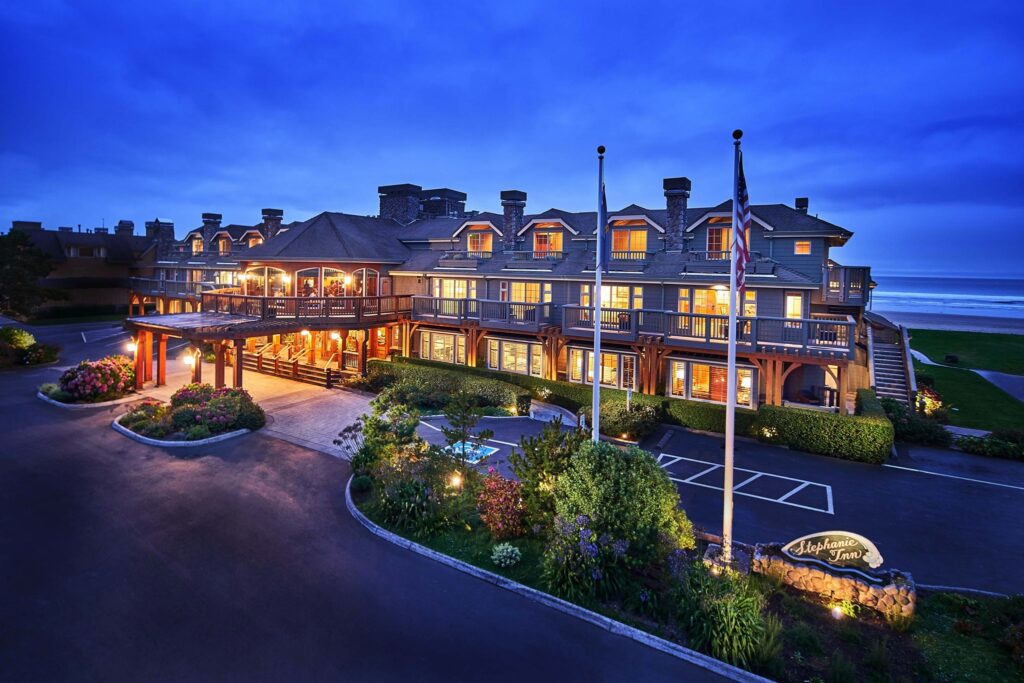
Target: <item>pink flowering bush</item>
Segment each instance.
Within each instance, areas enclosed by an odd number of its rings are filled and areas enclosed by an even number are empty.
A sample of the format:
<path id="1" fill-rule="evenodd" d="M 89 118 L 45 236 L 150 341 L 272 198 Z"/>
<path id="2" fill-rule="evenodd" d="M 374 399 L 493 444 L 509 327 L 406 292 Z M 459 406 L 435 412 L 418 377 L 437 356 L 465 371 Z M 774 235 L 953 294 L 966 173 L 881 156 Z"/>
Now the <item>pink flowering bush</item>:
<path id="1" fill-rule="evenodd" d="M 477 505 L 481 520 L 485 523 L 493 537 L 498 540 L 525 535 L 525 518 L 526 510 L 522 496 L 521 484 L 517 481 L 503 477 L 492 468 L 483 480 L 482 487 L 477 497 Z"/>
<path id="2" fill-rule="evenodd" d="M 96 402 L 120 398 L 132 390 L 135 382 L 135 372 L 131 360 L 122 354 L 103 358 L 97 361 L 82 361 L 79 365 L 64 372 L 59 379 L 60 389 L 71 397 L 72 402 Z"/>
<path id="3" fill-rule="evenodd" d="M 193 383 L 183 387 L 173 394 L 169 405 L 142 404 L 125 415 L 121 420 L 122 425 L 142 435 L 180 440 L 197 440 L 220 433 L 241 429 L 255 430 L 264 426 L 266 420 L 264 411 L 253 400 L 250 394 L 243 389 L 229 388 L 214 389 L 211 385 Z"/>

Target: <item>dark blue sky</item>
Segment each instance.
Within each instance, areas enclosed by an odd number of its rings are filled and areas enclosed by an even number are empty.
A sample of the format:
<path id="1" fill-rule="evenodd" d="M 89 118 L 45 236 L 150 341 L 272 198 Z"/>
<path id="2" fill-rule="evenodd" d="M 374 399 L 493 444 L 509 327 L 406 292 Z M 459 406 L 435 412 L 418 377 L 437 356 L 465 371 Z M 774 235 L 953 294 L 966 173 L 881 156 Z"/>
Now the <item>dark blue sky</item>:
<path id="1" fill-rule="evenodd" d="M 198 224 L 201 211 L 222 212 L 227 222 L 256 223 L 261 207 L 282 207 L 288 219 L 306 218 L 325 209 L 375 214 L 378 184 L 406 182 L 466 190 L 471 208 L 497 210 L 500 189 L 527 190 L 529 212 L 556 207 L 588 211 L 594 204 L 595 145 L 607 145 L 609 205 L 662 205 L 661 178 L 685 174 L 693 180 L 695 205 L 715 204 L 731 195 L 731 129 L 744 128 L 748 182 L 753 203 L 787 202 L 809 195 L 811 211 L 858 233 L 836 257 L 847 264 L 868 263 L 880 271 L 1024 274 L 1024 160 L 1024 10 L 1018 2 L 588 3 L 572 10 L 567 3 L 345 3 L 233 2 L 98 3 L 36 0 L 4 3 L 0 16 L 0 83 L 5 94 L 0 120 L 0 225 L 17 218 L 88 227 L 128 218 L 140 223 L 155 216 L 175 220 L 179 233 Z"/>

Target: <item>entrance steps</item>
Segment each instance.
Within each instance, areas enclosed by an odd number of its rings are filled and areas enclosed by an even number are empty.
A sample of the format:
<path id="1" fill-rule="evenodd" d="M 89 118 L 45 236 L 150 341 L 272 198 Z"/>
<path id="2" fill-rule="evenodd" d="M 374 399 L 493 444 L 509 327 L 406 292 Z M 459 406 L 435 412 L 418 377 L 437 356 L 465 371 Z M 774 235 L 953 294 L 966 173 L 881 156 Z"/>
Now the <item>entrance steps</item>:
<path id="1" fill-rule="evenodd" d="M 903 343 L 884 343 L 876 340 L 873 345 L 874 384 L 877 396 L 881 398 L 891 398 L 904 405 L 909 405 L 910 392 L 907 383 L 907 369 Z"/>
<path id="2" fill-rule="evenodd" d="M 337 384 L 348 374 L 333 368 L 325 368 L 295 360 L 291 360 L 245 352 L 243 356 L 243 370 L 266 374 L 324 387 L 331 388 Z"/>

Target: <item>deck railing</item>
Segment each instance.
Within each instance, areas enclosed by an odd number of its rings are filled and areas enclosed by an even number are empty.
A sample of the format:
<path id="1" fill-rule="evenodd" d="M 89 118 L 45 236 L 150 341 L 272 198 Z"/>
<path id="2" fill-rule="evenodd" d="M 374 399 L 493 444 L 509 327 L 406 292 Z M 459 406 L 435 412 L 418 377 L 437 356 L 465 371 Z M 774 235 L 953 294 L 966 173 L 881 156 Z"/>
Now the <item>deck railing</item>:
<path id="1" fill-rule="evenodd" d="M 322 297 L 252 296 L 230 293 L 215 292 L 202 294 L 202 307 L 204 312 L 216 312 L 276 320 L 345 320 L 354 322 L 391 320 L 411 310 L 411 297 L 407 295 L 398 295 L 374 297 Z"/>
<path id="2" fill-rule="evenodd" d="M 560 260 L 564 258 L 565 252 L 558 250 L 542 250 L 540 251 L 517 251 L 507 252 L 512 254 L 512 258 L 517 261 L 532 260 Z"/>
<path id="3" fill-rule="evenodd" d="M 455 260 L 478 259 L 492 259 L 493 251 L 473 250 L 468 250 L 466 251 L 445 251 L 440 260 Z"/>
<path id="4" fill-rule="evenodd" d="M 851 316 L 834 316 L 819 318 L 788 318 L 759 316 L 737 318 L 737 342 L 743 346 L 756 348 L 767 347 L 813 349 L 852 354 L 855 322 Z M 708 344 L 723 344 L 728 342 L 728 316 L 641 309 L 602 309 L 600 322 L 602 333 L 613 339 L 633 341 L 639 336 L 661 337 L 667 341 L 675 340 Z M 564 331 L 592 334 L 594 327 L 594 310 L 590 307 L 567 305 L 562 307 L 562 326 Z"/>
<path id="5" fill-rule="evenodd" d="M 454 323 L 471 320 L 478 321 L 486 326 L 513 329 L 518 328 L 536 330 L 541 324 L 551 322 L 553 309 L 553 305 L 549 303 L 512 302 L 495 300 L 440 298 L 416 295 L 412 297 L 412 319 Z"/>
<path id="6" fill-rule="evenodd" d="M 149 295 L 164 296 L 179 298 L 197 298 L 203 293 L 225 286 L 217 283 L 207 282 L 191 282 L 133 277 L 128 279 L 129 289 L 137 293 Z"/>

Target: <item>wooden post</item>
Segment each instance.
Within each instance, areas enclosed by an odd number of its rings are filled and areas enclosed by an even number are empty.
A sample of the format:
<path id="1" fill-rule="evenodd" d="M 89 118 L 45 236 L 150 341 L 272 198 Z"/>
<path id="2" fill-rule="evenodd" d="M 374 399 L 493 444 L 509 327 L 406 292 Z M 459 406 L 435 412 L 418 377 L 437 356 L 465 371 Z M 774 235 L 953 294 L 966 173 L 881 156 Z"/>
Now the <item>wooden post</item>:
<path id="1" fill-rule="evenodd" d="M 839 395 L 839 415 L 845 415 L 848 413 L 846 395 L 848 390 L 849 374 L 848 366 L 840 365 L 837 367 L 839 375 L 838 389 Z"/>
<path id="2" fill-rule="evenodd" d="M 274 334 L 276 335 L 272 335 L 272 352 L 275 356 L 280 352 L 281 342 L 281 338 L 279 334 Z"/>
<path id="3" fill-rule="evenodd" d="M 215 361 L 215 367 L 214 388 L 221 388 L 225 386 L 225 348 L 223 342 L 218 342 L 214 345 Z"/>
<path id="4" fill-rule="evenodd" d="M 144 381 L 151 381 L 153 378 L 153 333 L 149 331 L 142 333 L 141 338 L 143 355 Z"/>
<path id="5" fill-rule="evenodd" d="M 358 346 L 358 371 L 361 376 L 365 376 L 366 371 L 367 347 L 368 332 L 365 329 L 358 332 L 361 337 L 357 336 Z"/>
<path id="6" fill-rule="evenodd" d="M 411 342 L 410 326 L 408 322 L 404 322 L 401 326 L 401 352 L 404 357 L 409 357 L 410 353 L 410 340 Z"/>
<path id="7" fill-rule="evenodd" d="M 309 363 L 315 366 L 317 361 L 318 343 L 317 345 L 319 333 L 314 331 L 309 336 Z"/>
<path id="8" fill-rule="evenodd" d="M 167 344 L 167 335 L 163 334 L 157 334 L 157 369 L 156 386 L 163 386 L 166 384 Z"/>
<path id="9" fill-rule="evenodd" d="M 134 360 L 135 386 L 136 390 L 142 390 L 144 383 L 143 352 L 144 354 L 143 346 L 144 346 L 142 337 L 143 333 L 139 331 L 136 338 L 135 345 Z"/>
<path id="10" fill-rule="evenodd" d="M 193 354 L 194 362 L 192 376 L 192 383 L 202 383 L 202 355 L 200 347 L 193 343 L 189 348 L 189 352 Z"/>
<path id="11" fill-rule="evenodd" d="M 237 388 L 242 388 L 243 384 L 243 352 L 245 340 L 241 339 L 234 340 L 235 356 L 234 379 L 234 386 Z"/>

